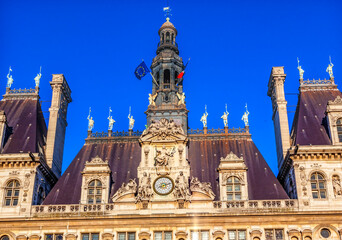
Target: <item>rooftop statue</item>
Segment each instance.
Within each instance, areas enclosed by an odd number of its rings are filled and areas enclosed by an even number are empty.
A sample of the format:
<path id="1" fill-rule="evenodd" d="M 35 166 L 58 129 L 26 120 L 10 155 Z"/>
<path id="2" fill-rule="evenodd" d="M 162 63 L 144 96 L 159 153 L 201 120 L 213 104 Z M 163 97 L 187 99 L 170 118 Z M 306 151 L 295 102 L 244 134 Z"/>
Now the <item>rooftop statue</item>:
<path id="1" fill-rule="evenodd" d="M 10 74 L 12 71 L 11 67 L 9 67 L 9 73 L 7 75 L 7 88 L 10 88 L 13 83 L 13 78 L 11 74 Z"/>
<path id="2" fill-rule="evenodd" d="M 42 67 L 40 67 L 40 71 L 34 79 L 35 81 L 35 87 L 39 87 L 40 83 L 41 75 L 42 77 L 41 70 Z"/>
<path id="3" fill-rule="evenodd" d="M 113 128 L 113 126 L 116 121 L 112 118 L 111 113 L 112 111 L 110 106 L 109 111 L 109 115 L 107 119 L 109 120 L 109 124 L 108 129 L 109 130 L 111 131 Z"/>
<path id="4" fill-rule="evenodd" d="M 149 105 L 155 106 L 155 100 L 157 96 L 157 93 L 153 94 L 155 95 L 149 94 L 149 96 L 148 101 L 149 99 Z"/>
<path id="5" fill-rule="evenodd" d="M 200 120 L 203 124 L 203 127 L 207 127 L 207 119 L 208 115 L 207 111 L 207 107 L 205 104 L 205 114 L 204 112 Z"/>
<path id="6" fill-rule="evenodd" d="M 249 114 L 247 107 L 247 103 L 245 106 L 246 110 L 242 117 L 243 122 L 244 120 L 245 126 L 249 126 L 248 116 Z"/>
<path id="7" fill-rule="evenodd" d="M 297 58 L 298 63 L 298 67 L 297 68 L 299 72 L 300 79 L 304 79 L 303 78 L 304 71 L 299 64 L 299 59 Z"/>
<path id="8" fill-rule="evenodd" d="M 132 115 L 131 114 L 131 106 L 129 109 L 129 113 L 128 117 L 129 121 L 129 130 L 132 130 L 134 126 L 135 121 Z"/>
<path id="9" fill-rule="evenodd" d="M 334 65 L 333 65 L 331 61 L 331 57 L 329 57 L 330 61 L 330 63 L 327 68 L 326 71 L 327 72 L 329 73 L 330 78 L 334 78 L 333 73 L 333 69 L 332 69 Z"/>
<path id="10" fill-rule="evenodd" d="M 222 118 L 224 123 L 224 127 L 228 127 L 228 118 L 229 112 L 227 110 L 227 105 L 226 103 L 226 107 L 225 111 L 221 117 Z"/>
<path id="11" fill-rule="evenodd" d="M 178 103 L 178 105 L 185 104 L 185 93 L 184 92 L 181 94 L 177 92 L 177 96 L 179 100 Z"/>
<path id="12" fill-rule="evenodd" d="M 92 131 L 92 130 L 94 126 L 94 121 L 92 117 L 90 116 L 91 112 L 91 108 L 89 108 L 89 114 L 87 118 L 88 120 L 88 131 Z"/>

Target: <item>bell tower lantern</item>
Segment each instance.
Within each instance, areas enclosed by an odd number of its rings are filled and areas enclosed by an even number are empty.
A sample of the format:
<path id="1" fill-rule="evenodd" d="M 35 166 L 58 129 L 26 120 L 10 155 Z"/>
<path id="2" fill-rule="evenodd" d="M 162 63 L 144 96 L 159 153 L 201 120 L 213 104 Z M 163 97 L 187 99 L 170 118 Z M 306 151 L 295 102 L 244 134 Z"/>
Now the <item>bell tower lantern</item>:
<path id="1" fill-rule="evenodd" d="M 150 103 L 146 112 L 147 116 L 147 124 L 150 125 L 152 119 L 158 121 L 162 118 L 173 119 L 178 124 L 180 124 L 186 134 L 188 128 L 187 119 L 188 110 L 186 108 L 185 101 L 185 94 L 183 91 L 183 78 L 176 77 L 184 70 L 184 66 L 182 58 L 179 55 L 178 45 L 176 41 L 177 31 L 167 16 L 165 23 L 160 28 L 158 32 L 159 36 L 159 41 L 156 52 L 157 56 L 153 59 L 151 67 L 152 73 L 154 77 L 154 80 L 152 84 L 152 93 L 150 97 Z"/>

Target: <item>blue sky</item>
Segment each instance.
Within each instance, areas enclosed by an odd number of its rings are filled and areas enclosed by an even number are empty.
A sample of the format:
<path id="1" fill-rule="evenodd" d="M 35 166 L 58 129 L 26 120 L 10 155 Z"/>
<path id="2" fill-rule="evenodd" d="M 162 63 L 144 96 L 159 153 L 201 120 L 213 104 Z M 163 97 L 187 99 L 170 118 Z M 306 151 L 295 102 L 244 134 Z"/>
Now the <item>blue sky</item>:
<path id="1" fill-rule="evenodd" d="M 178 30 L 177 42 L 184 61 L 191 57 L 184 80 L 184 88 L 189 116 L 189 126 L 194 129 L 203 127 L 200 121 L 206 103 L 208 107 L 208 128 L 223 128 L 221 117 L 227 102 L 230 127 L 244 127 L 241 117 L 247 101 L 250 114 L 250 130 L 255 143 L 275 173 L 277 169 L 271 103 L 270 99 L 267 95 L 267 84 L 272 66 L 284 66 L 287 75 L 285 89 L 291 125 L 297 101 L 298 75 L 296 58 L 300 57 L 305 79 L 330 78 L 325 71 L 331 55 L 334 66 L 335 83 L 341 84 L 342 60 L 342 2 L 338 0 L 319 1 L 315 0 L 307 1 L 237 1 L 193 1 L 169 0 L 172 11 L 171 21 Z M 92 106 L 92 114 L 95 121 L 95 131 L 106 131 L 108 124 L 108 107 L 112 107 L 115 121 L 114 130 L 128 130 L 128 108 L 132 105 L 132 114 L 136 120 L 135 129 L 143 130 L 146 123 L 145 111 L 148 104 L 148 95 L 151 91 L 151 78 L 147 76 L 141 81 L 137 80 L 133 73 L 135 68 L 143 58 L 149 66 L 156 51 L 158 40 L 158 30 L 165 20 L 162 8 L 166 6 L 166 1 L 117 1 L 111 0 L 91 1 L 87 0 L 79 1 L 13 1 L 1 0 L 0 8 L 0 92 L 5 93 L 6 79 L 9 66 L 13 68 L 14 88 L 27 88 L 34 87 L 34 78 L 42 65 L 42 73 L 40 97 L 42 101 L 49 101 L 51 97 L 50 84 L 51 74 L 63 73 L 71 87 L 73 102 L 69 105 L 63 169 L 67 167 L 84 143 L 87 133 L 87 121 L 88 109 Z M 48 111 L 50 102 L 42 102 L 43 111 Z"/>

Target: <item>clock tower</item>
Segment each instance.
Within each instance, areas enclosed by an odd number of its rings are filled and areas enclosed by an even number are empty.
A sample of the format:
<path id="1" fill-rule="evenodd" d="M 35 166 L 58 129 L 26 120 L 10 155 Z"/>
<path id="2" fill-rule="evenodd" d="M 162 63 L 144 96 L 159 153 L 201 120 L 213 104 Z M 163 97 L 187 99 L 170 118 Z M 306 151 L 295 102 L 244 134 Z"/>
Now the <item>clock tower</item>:
<path id="1" fill-rule="evenodd" d="M 177 31 L 173 24 L 167 19 L 166 21 L 161 27 L 158 32 L 159 36 L 159 41 L 156 53 L 157 55 L 153 60 L 151 67 L 152 73 L 154 77 L 154 80 L 152 84 L 152 93 L 150 96 L 150 103 L 146 112 L 147 118 L 147 125 L 150 125 L 152 120 L 159 120 L 163 118 L 169 119 L 173 119 L 175 123 L 181 125 L 185 133 L 187 132 L 188 124 L 188 111 L 185 104 L 185 94 L 183 91 L 183 77 L 178 78 L 179 74 L 184 70 L 184 66 L 182 58 L 179 55 L 178 45 L 176 41 Z"/>

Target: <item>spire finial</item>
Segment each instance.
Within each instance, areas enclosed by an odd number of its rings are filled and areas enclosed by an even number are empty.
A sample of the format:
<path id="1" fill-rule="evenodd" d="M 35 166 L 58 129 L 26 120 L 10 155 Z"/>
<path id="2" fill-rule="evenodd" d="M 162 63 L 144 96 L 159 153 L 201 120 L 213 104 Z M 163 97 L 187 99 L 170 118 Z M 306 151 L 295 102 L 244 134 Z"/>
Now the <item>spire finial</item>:
<path id="1" fill-rule="evenodd" d="M 171 11 L 171 7 L 170 9 L 168 2 L 167 4 L 168 6 L 163 8 L 163 10 L 165 13 L 166 21 L 169 22 L 171 15 L 172 17 Z"/>

